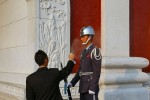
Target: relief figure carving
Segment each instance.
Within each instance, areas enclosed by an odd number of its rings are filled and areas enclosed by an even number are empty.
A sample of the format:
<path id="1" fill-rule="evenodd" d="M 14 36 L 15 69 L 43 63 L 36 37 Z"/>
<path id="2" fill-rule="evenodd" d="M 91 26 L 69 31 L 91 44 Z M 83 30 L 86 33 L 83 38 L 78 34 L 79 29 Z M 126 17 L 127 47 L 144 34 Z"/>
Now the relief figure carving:
<path id="1" fill-rule="evenodd" d="M 66 32 L 65 30 L 66 26 L 65 21 L 60 24 L 60 25 L 56 23 L 56 20 L 49 21 L 41 20 L 40 29 L 40 49 L 44 50 L 47 54 L 49 58 L 49 62 L 48 67 L 54 68 L 58 68 L 61 69 L 60 63 L 62 63 L 63 67 L 65 64 L 65 59 L 66 51 L 65 53 L 66 45 L 66 38 L 65 40 Z"/>

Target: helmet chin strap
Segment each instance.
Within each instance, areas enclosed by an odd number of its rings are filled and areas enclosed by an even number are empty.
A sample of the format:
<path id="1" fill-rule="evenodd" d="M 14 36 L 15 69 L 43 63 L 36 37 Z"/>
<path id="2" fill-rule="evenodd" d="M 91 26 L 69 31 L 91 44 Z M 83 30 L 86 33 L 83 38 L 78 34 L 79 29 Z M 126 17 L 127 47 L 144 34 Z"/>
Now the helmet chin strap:
<path id="1" fill-rule="evenodd" d="M 84 43 L 82 43 L 82 45 L 86 45 L 89 41 L 90 39 L 91 41 L 91 36 L 89 36 L 88 40 Z"/>

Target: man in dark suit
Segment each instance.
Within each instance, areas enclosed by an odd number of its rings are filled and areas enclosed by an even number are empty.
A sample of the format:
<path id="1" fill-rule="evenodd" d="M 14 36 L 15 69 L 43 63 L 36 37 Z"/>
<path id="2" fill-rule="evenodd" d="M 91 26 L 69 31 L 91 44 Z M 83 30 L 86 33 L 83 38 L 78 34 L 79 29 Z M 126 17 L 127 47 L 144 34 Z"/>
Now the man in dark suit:
<path id="1" fill-rule="evenodd" d="M 59 71 L 57 68 L 52 68 L 48 69 L 47 67 L 48 63 L 48 59 L 47 55 L 44 51 L 40 50 L 39 51 L 35 53 L 35 62 L 39 65 L 39 69 L 35 72 L 29 75 L 26 80 L 26 96 L 27 100 L 63 100 L 59 89 L 59 85 L 60 81 L 64 79 L 70 74 L 72 70 L 74 65 L 74 61 L 75 55 L 71 53 L 70 52 L 69 59 L 69 60 L 66 66 L 66 67 Z"/>
<path id="2" fill-rule="evenodd" d="M 91 26 L 87 26 L 82 28 L 80 34 L 82 43 L 85 47 L 81 54 L 80 63 L 79 69 L 75 76 L 68 85 L 69 87 L 74 86 L 75 86 L 78 81 L 80 80 L 79 85 L 80 100 L 98 100 L 99 85 L 99 81 L 101 70 L 101 62 L 102 58 L 101 56 L 100 49 L 95 47 L 92 43 L 92 40 L 95 33 L 94 34 L 94 30 Z"/>

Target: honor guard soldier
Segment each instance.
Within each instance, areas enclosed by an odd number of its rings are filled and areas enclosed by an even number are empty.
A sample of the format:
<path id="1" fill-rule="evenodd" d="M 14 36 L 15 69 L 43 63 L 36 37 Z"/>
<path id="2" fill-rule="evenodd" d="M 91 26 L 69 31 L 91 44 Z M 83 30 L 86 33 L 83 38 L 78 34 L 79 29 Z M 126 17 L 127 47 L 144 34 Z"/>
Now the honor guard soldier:
<path id="1" fill-rule="evenodd" d="M 101 71 L 101 64 L 102 58 L 100 50 L 100 48 L 96 48 L 92 43 L 93 37 L 95 34 L 93 27 L 89 26 L 85 27 L 83 27 L 80 32 L 80 35 L 83 46 L 85 46 L 85 48 L 82 52 L 81 54 L 79 70 L 78 71 L 74 77 L 71 81 L 72 82 L 68 83 L 68 87 L 74 87 L 79 80 L 80 80 L 79 85 L 80 100 L 98 100 L 99 86 L 99 82 Z"/>

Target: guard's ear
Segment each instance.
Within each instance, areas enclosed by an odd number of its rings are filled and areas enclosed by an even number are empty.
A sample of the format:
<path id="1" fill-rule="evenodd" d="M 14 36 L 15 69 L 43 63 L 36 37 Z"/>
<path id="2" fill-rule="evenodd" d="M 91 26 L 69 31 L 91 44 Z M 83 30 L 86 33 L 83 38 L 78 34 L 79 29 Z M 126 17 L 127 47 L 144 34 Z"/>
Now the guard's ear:
<path id="1" fill-rule="evenodd" d="M 92 37 L 93 36 L 89 36 L 89 41 Z"/>

